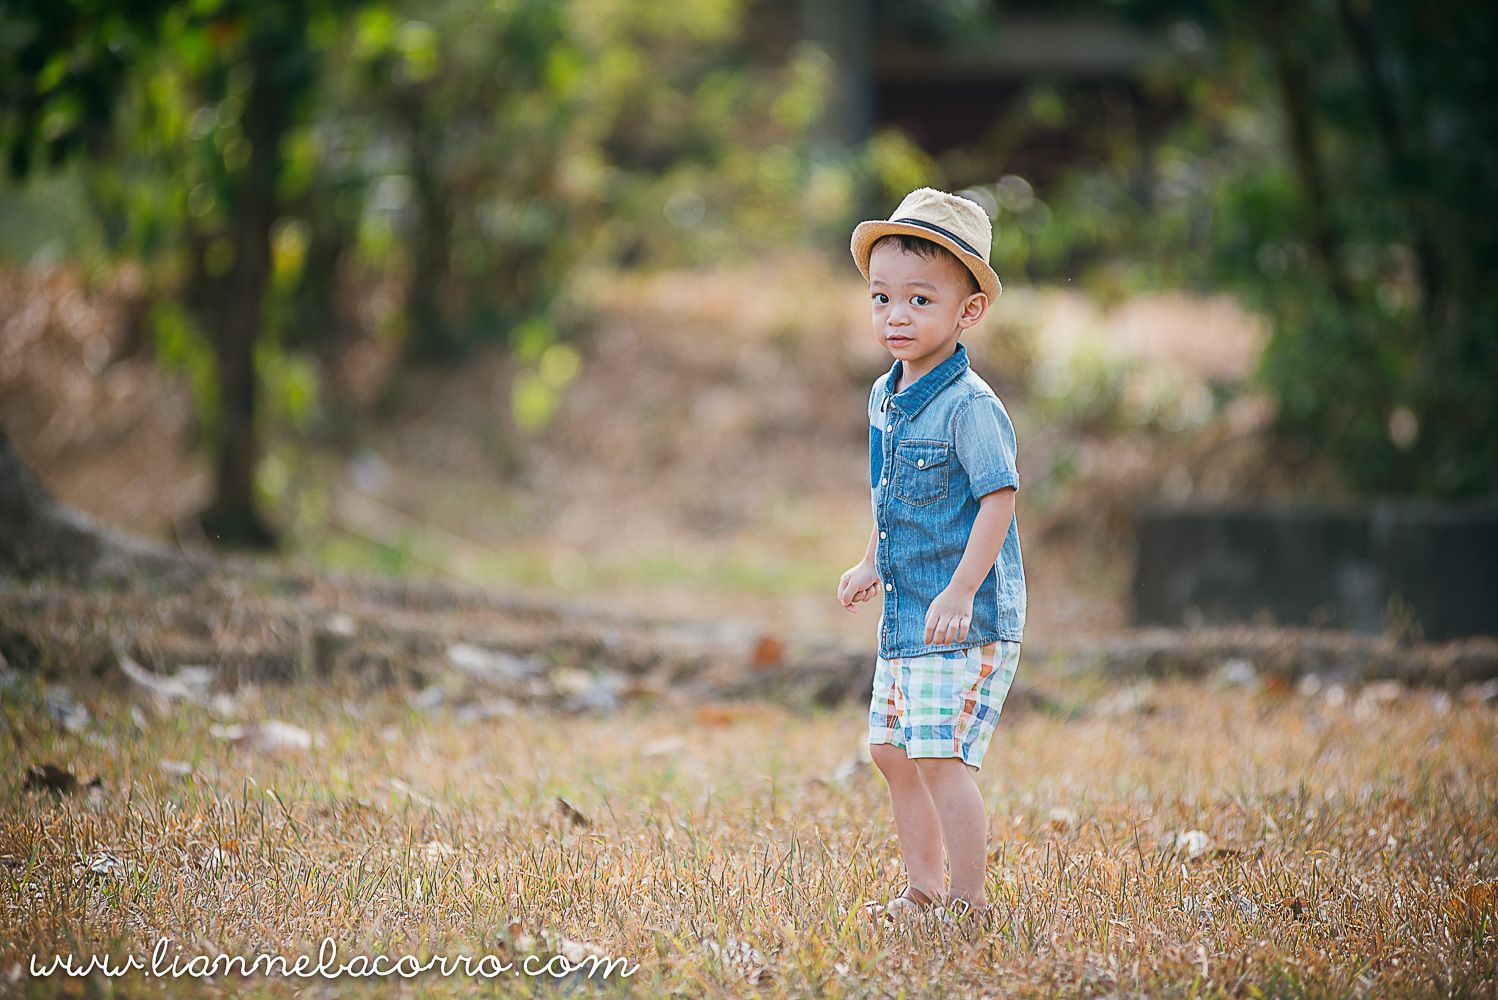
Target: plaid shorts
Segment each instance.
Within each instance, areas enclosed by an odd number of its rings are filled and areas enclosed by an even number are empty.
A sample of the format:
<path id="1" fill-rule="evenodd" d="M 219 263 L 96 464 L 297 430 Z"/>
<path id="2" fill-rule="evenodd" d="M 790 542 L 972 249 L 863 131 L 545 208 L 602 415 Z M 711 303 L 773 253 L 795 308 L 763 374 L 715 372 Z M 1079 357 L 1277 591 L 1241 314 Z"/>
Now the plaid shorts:
<path id="1" fill-rule="evenodd" d="M 999 640 L 984 646 L 911 657 L 877 658 L 869 722 L 869 744 L 890 744 L 905 749 L 908 758 L 960 758 L 974 769 L 980 767 L 1014 676 L 1022 646 L 1018 642 Z"/>

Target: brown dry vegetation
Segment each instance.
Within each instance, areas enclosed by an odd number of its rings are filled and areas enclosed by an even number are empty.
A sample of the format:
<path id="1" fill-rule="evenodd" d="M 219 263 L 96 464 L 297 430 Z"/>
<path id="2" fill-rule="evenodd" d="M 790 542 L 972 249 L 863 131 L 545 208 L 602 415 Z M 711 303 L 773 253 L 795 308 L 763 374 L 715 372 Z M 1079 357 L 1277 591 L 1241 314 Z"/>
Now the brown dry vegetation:
<path id="1" fill-rule="evenodd" d="M 809 715 L 767 705 L 711 704 L 666 713 L 641 705 L 609 716 L 520 713 L 477 720 L 411 706 L 396 687 L 373 696 L 344 682 L 244 689 L 209 705 L 160 706 L 105 692 L 74 731 L 50 721 L 33 680 L 12 680 L 3 702 L 6 731 L 27 762 L 59 762 L 81 779 L 71 795 L 26 788 L 19 766 L 0 774 L 0 976 L 32 955 L 149 954 L 160 935 L 192 954 L 314 954 L 329 935 L 341 954 L 544 955 L 585 944 L 640 964 L 627 989 L 640 996 L 1492 996 L 1495 992 L 1495 881 L 1498 877 L 1498 710 L 1475 689 L 1456 697 L 1384 685 L 1351 691 L 1250 685 L 1215 690 L 1182 680 L 1120 689 L 1081 675 L 1043 683 L 1066 712 L 1008 711 L 979 778 L 990 813 L 990 889 L 999 923 L 972 948 L 937 926 L 882 932 L 859 918 L 859 905 L 897 892 L 902 872 L 882 781 L 860 752 L 866 725 L 859 707 Z M 116 980 L 113 995 L 300 994 L 298 980 L 142 980 Z M 266 749 L 225 726 L 279 718 L 310 731 L 314 747 Z M 82 983 L 12 972 L 5 988 L 31 996 L 83 995 Z M 401 992 L 467 994 L 474 982 L 428 971 Z M 548 990 L 523 975 L 492 984 L 497 996 Z"/>
<path id="2" fill-rule="evenodd" d="M 484 353 L 458 369 L 399 374 L 384 388 L 394 415 L 361 417 L 354 441 L 333 449 L 273 436 L 268 442 L 279 490 L 273 511 L 296 557 L 326 567 L 443 577 L 638 613 L 747 620 L 759 628 L 868 641 L 878 606 L 849 616 L 833 598 L 838 575 L 862 553 L 869 525 L 864 407 L 869 385 L 890 363 L 869 330 L 866 293 L 850 263 L 813 256 L 788 256 L 731 270 L 581 276 L 570 297 L 583 364 L 550 425 L 538 433 L 519 432 L 509 418 L 507 390 L 515 365 L 501 352 Z M 1030 596 L 1027 638 L 1045 643 L 1108 636 L 1127 623 L 1134 512 L 1145 500 L 1282 496 L 1335 486 L 1266 430 L 1273 407 L 1244 390 L 1263 332 L 1229 302 L 1168 295 L 1136 298 L 1106 311 L 1078 292 L 1010 287 L 968 341 L 975 369 L 995 386 L 1017 423 L 1021 480 L 1018 511 Z M 139 291 L 124 272 L 87 295 L 78 275 L 54 271 L 6 275 L 0 293 L 0 416 L 19 449 L 62 498 L 108 523 L 170 537 L 208 498 L 186 388 L 154 371 L 138 329 Z M 329 377 L 351 401 L 377 398 L 389 364 L 356 377 L 358 344 Z M 1112 410 L 1091 398 L 1111 377 L 1119 380 Z"/>
<path id="3" fill-rule="evenodd" d="M 1133 512 L 1147 498 L 1271 496 L 1334 485 L 1268 434 L 1269 407 L 1241 390 L 1258 342 L 1254 326 L 1221 303 L 1148 298 L 1103 315 L 1077 295 L 1010 289 L 969 349 L 1016 419 L 1021 462 L 1020 520 L 1031 599 L 1026 658 L 979 781 L 989 808 L 996 926 L 973 947 L 935 925 L 893 933 L 859 919 L 859 906 L 899 890 L 901 866 L 882 781 L 866 759 L 863 704 L 877 604 L 846 615 L 831 590 L 868 535 L 864 394 L 889 361 L 873 347 L 858 281 L 814 258 L 725 272 L 594 276 L 574 293 L 587 323 L 580 371 L 547 429 L 527 438 L 510 427 L 503 390 L 513 366 L 501 355 L 401 380 L 399 414 L 371 423 L 354 453 L 272 441 L 289 481 L 277 511 L 302 567 L 228 565 L 191 594 L 0 587 L 0 744 L 14 748 L 0 772 L 0 991 L 30 995 L 251 994 L 394 990 L 396 983 L 31 979 L 29 955 L 148 954 L 162 935 L 192 954 L 310 954 L 330 935 L 342 954 L 577 954 L 585 945 L 641 965 L 626 982 L 569 989 L 661 996 L 1494 996 L 1498 887 L 1498 710 L 1491 641 L 1411 647 L 1392 639 L 1256 629 L 1165 635 L 1123 632 Z M 53 489 L 108 522 L 164 534 L 203 497 L 185 393 L 137 350 L 129 286 L 86 297 L 76 278 L 60 272 L 6 277 L 0 335 L 0 419 Z M 305 562 L 461 578 L 503 593 L 325 576 Z M 455 642 L 530 661 L 535 673 L 509 678 L 459 669 Z M 400 992 L 468 994 L 471 980 L 427 973 Z M 1110 411 L 1088 410 L 1081 380 L 1117 376 Z M 539 981 L 513 976 L 481 988 L 501 996 L 551 991 Z M 122 655 L 157 673 L 130 687 L 119 682 Z"/>

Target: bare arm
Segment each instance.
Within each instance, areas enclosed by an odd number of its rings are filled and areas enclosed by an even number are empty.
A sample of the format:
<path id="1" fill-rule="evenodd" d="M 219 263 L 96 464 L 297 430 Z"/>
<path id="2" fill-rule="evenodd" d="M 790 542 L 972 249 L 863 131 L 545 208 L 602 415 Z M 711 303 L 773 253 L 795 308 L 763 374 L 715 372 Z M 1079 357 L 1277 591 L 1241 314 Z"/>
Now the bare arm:
<path id="1" fill-rule="evenodd" d="M 965 640 L 972 618 L 972 601 L 978 589 L 996 562 L 1013 518 L 1015 506 L 1015 488 L 1006 487 L 983 496 L 965 550 L 948 586 L 933 600 L 926 617 L 925 643 L 929 645 L 944 645 Z"/>
<path id="2" fill-rule="evenodd" d="M 981 497 L 979 512 L 976 516 L 963 556 L 953 574 L 951 585 L 960 587 L 969 594 L 975 594 L 999 556 L 1014 513 L 1016 492 L 1013 487 L 1007 487 Z"/>
<path id="3" fill-rule="evenodd" d="M 876 522 L 871 529 L 871 533 L 862 562 L 872 567 L 875 565 L 878 541 L 878 524 Z"/>

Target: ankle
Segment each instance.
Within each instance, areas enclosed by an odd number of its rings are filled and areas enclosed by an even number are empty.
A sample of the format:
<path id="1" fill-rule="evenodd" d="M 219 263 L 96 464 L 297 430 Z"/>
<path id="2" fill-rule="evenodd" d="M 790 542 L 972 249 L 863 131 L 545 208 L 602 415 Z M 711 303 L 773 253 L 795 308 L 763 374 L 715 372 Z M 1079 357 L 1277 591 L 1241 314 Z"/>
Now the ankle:
<path id="1" fill-rule="evenodd" d="M 986 910 L 988 906 L 988 901 L 985 893 L 971 893 L 953 892 L 947 896 L 947 903 L 950 908 L 954 907 L 960 910 L 966 909 L 976 911 Z"/>

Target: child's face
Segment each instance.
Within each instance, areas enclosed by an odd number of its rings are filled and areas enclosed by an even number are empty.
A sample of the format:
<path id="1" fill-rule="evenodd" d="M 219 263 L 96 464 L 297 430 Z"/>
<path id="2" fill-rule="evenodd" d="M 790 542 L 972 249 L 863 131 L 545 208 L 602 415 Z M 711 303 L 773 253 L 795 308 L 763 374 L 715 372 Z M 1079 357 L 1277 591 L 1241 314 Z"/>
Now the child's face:
<path id="1" fill-rule="evenodd" d="M 876 245 L 869 260 L 870 289 L 874 331 L 881 344 L 908 367 L 924 372 L 951 354 L 962 331 L 978 322 L 987 306 L 987 296 L 980 292 L 969 294 L 963 265 L 948 253 L 929 259 L 907 252 L 894 241 Z"/>

